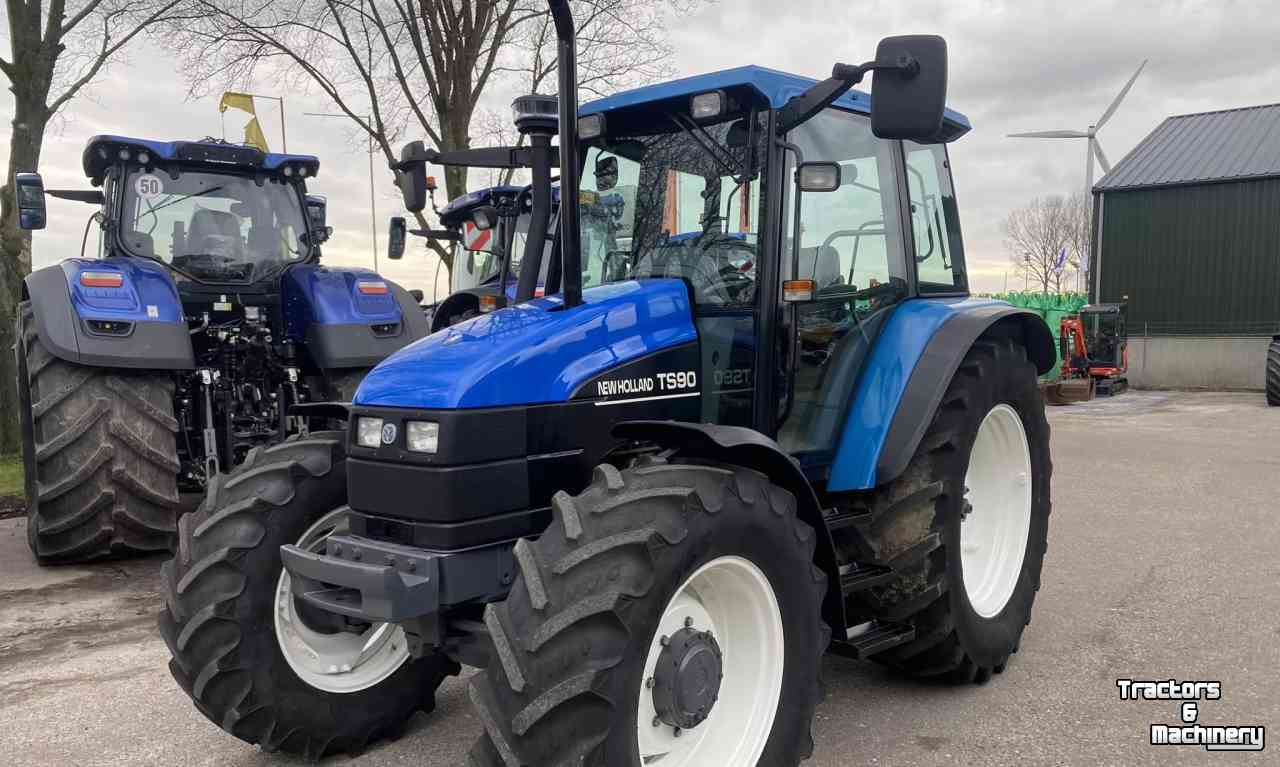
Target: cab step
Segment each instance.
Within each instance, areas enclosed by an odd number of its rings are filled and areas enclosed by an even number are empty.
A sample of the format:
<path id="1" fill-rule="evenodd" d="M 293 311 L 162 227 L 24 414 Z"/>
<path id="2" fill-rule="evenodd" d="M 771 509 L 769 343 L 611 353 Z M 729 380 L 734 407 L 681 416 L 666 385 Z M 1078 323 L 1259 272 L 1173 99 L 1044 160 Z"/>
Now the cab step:
<path id="1" fill-rule="evenodd" d="M 914 640 L 916 636 L 915 627 L 907 624 L 891 623 L 876 621 L 849 639 L 832 641 L 830 652 L 841 656 L 864 661 L 874 655 Z"/>
<path id="2" fill-rule="evenodd" d="M 849 572 L 841 574 L 840 581 L 842 592 L 846 597 L 854 593 L 889 583 L 897 577 L 897 573 L 893 568 L 882 565 L 862 565 Z"/>

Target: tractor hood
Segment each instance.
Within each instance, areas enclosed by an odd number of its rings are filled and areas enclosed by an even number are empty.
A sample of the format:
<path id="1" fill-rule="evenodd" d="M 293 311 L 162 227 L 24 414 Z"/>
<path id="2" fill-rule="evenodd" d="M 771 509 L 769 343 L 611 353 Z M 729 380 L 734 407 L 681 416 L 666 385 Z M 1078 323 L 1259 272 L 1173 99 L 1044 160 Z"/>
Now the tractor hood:
<path id="1" fill-rule="evenodd" d="M 566 310 L 560 296 L 550 296 L 471 319 L 422 339 L 398 351 L 367 375 L 354 398 L 356 405 L 424 409 L 482 408 L 563 402 L 571 399 L 577 389 L 600 373 L 664 349 L 696 341 L 688 290 L 681 280 L 651 279 L 610 284 L 584 290 L 583 304 Z"/>

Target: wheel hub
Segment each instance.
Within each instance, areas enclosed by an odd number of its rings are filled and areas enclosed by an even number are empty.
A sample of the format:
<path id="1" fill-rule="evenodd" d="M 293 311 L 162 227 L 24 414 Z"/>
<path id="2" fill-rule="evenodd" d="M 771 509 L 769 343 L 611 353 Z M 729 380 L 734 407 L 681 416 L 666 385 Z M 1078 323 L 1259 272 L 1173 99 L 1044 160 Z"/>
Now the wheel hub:
<path id="1" fill-rule="evenodd" d="M 692 729 L 702 723 L 709 715 L 718 698 L 723 677 L 723 655 L 714 635 L 709 631 L 699 631 L 687 624 L 686 627 L 663 640 L 663 649 L 659 656 L 653 679 L 653 700 L 658 719 L 669 726 L 680 729 Z"/>

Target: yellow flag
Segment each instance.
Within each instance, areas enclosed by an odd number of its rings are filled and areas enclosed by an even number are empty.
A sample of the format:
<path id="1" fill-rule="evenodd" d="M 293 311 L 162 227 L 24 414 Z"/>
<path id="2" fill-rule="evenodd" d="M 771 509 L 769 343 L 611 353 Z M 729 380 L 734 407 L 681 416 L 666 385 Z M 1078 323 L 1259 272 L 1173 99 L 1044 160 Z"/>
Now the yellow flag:
<path id="1" fill-rule="evenodd" d="M 219 104 L 219 111 L 224 112 L 229 108 L 237 109 L 256 116 L 256 112 L 253 97 L 247 94 L 232 92 L 225 92 Z"/>
<path id="2" fill-rule="evenodd" d="M 269 152 L 267 141 L 262 131 L 256 115 L 246 124 L 244 134 L 244 144 L 258 148 L 264 152 Z"/>

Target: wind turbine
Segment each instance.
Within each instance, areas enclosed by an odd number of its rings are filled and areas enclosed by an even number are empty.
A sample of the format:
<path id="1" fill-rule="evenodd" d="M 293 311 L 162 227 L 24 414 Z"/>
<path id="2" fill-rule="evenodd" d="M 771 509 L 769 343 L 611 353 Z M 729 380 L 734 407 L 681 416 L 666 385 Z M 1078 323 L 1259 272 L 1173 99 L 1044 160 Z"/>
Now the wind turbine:
<path id="1" fill-rule="evenodd" d="M 1105 175 L 1110 172 L 1111 166 L 1096 137 L 1097 133 L 1113 115 L 1146 65 L 1148 60 L 1144 60 L 1095 124 L 1089 126 L 1086 131 L 1066 130 L 1043 131 L 1009 134 L 1009 137 L 1063 139 L 1087 138 L 1086 157 L 1086 199 L 1092 192 L 1095 156 Z"/>

